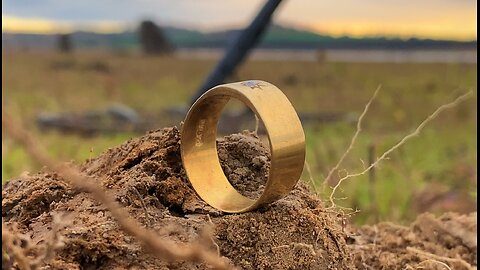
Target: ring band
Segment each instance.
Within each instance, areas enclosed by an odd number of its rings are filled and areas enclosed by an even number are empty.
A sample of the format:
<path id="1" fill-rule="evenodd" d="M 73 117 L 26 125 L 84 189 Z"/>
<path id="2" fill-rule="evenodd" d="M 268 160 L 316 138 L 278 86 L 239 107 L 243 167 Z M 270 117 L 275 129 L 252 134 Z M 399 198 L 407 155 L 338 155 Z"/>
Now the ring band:
<path id="1" fill-rule="evenodd" d="M 249 211 L 284 197 L 294 188 L 301 175 L 305 160 L 305 137 L 300 120 L 294 108 L 282 91 L 275 86 L 267 82 L 256 80 L 219 85 L 207 91 L 194 103 L 188 112 L 182 128 L 181 141 L 181 154 L 183 165 L 189 180 L 197 194 L 208 204 L 224 212 L 237 213 Z M 254 200 L 242 195 L 230 184 L 221 167 L 216 149 L 217 125 L 223 108 L 231 98 L 238 99 L 246 105 L 262 120 L 267 132 L 270 145 L 271 160 L 268 179 L 264 190 L 258 199 Z"/>

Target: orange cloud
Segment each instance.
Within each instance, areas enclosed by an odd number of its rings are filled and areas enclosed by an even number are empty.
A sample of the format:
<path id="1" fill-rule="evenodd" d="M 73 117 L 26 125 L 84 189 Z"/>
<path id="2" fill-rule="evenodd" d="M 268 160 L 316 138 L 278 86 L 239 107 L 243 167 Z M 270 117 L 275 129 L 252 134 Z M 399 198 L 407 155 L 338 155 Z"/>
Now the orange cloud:
<path id="1" fill-rule="evenodd" d="M 470 40 L 476 40 L 476 24 L 465 25 L 465 24 L 450 22 L 440 22 L 433 24 L 421 24 L 417 22 L 389 23 L 380 23 L 364 21 L 357 21 L 347 22 L 343 21 L 341 22 L 319 23 L 311 26 L 314 30 L 319 32 L 337 36 L 345 35 L 361 37 L 362 36 L 383 36 L 406 37 L 434 38 L 439 39 Z"/>
<path id="2" fill-rule="evenodd" d="M 390 16 L 383 15 L 377 17 L 372 15 L 368 18 L 358 18 L 350 19 L 345 17 L 341 20 L 337 19 L 310 20 L 307 25 L 316 31 L 333 35 L 366 36 L 382 36 L 413 37 L 442 39 L 467 40 L 476 40 L 477 24 L 476 13 L 469 10 L 457 9 L 449 9 L 444 12 L 434 12 L 430 13 L 426 12 L 420 15 L 416 12 L 400 15 L 395 13 Z"/>
<path id="3" fill-rule="evenodd" d="M 299 7 L 292 6 L 297 14 L 305 14 L 301 19 L 297 16 L 292 17 L 290 13 L 284 13 L 280 21 L 288 21 L 308 28 L 321 33 L 337 36 L 345 35 L 358 37 L 367 36 L 386 36 L 407 38 L 412 37 L 463 40 L 476 40 L 476 13 L 466 9 L 439 9 L 430 13 L 426 12 L 421 15 L 414 11 L 399 10 L 393 13 L 387 10 L 383 14 L 368 17 L 366 13 L 361 17 L 356 17 L 352 14 L 348 14 L 340 18 L 336 16 L 321 16 L 311 12 L 304 11 L 305 6 Z M 99 21 L 76 24 L 40 18 L 25 18 L 6 15 L 2 15 L 2 31 L 9 32 L 32 33 L 53 33 L 70 32 L 76 30 L 87 30 L 102 33 L 111 33 L 125 30 L 125 25 L 114 21 Z M 317 10 L 324 10 L 317 6 Z"/>
<path id="4" fill-rule="evenodd" d="M 78 30 L 87 30 L 99 33 L 109 33 L 120 32 L 124 30 L 125 26 L 117 22 L 106 21 L 102 21 L 91 23 L 87 23 L 77 24 L 62 22 L 39 18 L 24 18 L 12 16 L 2 15 L 2 31 L 5 32 L 28 33 L 41 33 L 45 34 L 66 33 Z"/>

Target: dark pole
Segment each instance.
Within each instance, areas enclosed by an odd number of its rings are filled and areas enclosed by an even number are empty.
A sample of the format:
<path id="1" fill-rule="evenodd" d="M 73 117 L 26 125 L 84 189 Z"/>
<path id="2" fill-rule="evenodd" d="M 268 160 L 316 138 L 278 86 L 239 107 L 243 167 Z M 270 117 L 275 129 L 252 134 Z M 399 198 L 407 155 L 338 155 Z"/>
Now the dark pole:
<path id="1" fill-rule="evenodd" d="M 236 39 L 228 49 L 220 63 L 219 63 L 209 75 L 207 79 L 197 91 L 191 101 L 191 105 L 204 93 L 209 89 L 224 82 L 224 81 L 244 59 L 248 54 L 252 47 L 254 47 L 269 24 L 271 18 L 275 10 L 282 0 L 268 0 L 255 18 L 248 27 L 243 30 L 237 37 Z"/>

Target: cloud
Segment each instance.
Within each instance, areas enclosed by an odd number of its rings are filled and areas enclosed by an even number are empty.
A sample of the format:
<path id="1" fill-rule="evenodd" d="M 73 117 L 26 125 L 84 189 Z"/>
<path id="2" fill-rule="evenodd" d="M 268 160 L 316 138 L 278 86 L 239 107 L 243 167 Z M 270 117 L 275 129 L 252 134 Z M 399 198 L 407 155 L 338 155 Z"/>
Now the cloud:
<path id="1" fill-rule="evenodd" d="M 143 19 L 151 19 L 162 25 L 174 25 L 203 30 L 216 30 L 246 25 L 255 15 L 266 0 L 138 0 L 134 1 L 122 0 L 104 0 L 100 1 L 86 0 L 78 1 L 56 0 L 11 0 L 3 2 L 2 17 L 13 18 L 12 23 L 30 29 L 51 29 L 53 23 L 62 29 L 81 26 L 97 28 L 101 31 L 117 31 L 120 26 L 133 28 Z M 273 18 L 278 22 L 301 26 L 336 35 L 384 35 L 463 39 L 476 39 L 476 1 L 470 0 L 413 0 L 395 1 L 371 0 L 367 2 L 355 0 L 321 1 L 313 0 L 283 0 Z"/>
<path id="2" fill-rule="evenodd" d="M 21 33 L 47 33 L 51 34 L 58 33 L 68 33 L 77 30 L 92 31 L 100 33 L 111 33 L 124 31 L 126 27 L 124 24 L 112 21 L 76 22 L 78 23 L 64 22 L 40 18 L 25 18 L 6 15 L 2 15 L 2 31 Z"/>
<path id="3" fill-rule="evenodd" d="M 83 22 L 88 20 L 93 21 L 111 21 L 127 23 L 132 23 L 137 22 L 142 19 L 149 18 L 165 23 L 176 24 L 187 24 L 199 28 L 218 27 L 224 25 L 243 24 L 249 21 L 263 2 L 262 0 L 229 1 L 217 0 L 209 0 L 205 1 L 189 0 L 156 0 L 158 1 L 146 0 L 127 1 L 125 0 L 108 0 L 96 1 L 90 0 L 76 1 L 54 0 L 35 1 L 33 0 L 16 0 L 14 1 L 6 1 L 3 8 L 2 15 L 7 15 L 26 18 L 45 18 L 52 20 L 73 23 Z"/>

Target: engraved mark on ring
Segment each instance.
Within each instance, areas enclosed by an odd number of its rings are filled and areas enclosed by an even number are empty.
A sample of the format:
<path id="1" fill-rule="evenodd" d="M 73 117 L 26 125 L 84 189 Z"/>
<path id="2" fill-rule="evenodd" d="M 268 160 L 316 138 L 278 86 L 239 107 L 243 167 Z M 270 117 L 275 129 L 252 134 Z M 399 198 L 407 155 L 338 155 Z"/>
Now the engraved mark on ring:
<path id="1" fill-rule="evenodd" d="M 195 138 L 195 146 L 197 146 L 198 147 L 203 145 L 203 137 L 205 125 L 206 119 L 201 119 L 197 127 Z"/>
<path id="2" fill-rule="evenodd" d="M 248 80 L 250 81 L 245 81 L 241 83 L 243 85 L 252 88 L 250 89 L 254 89 L 257 88 L 261 90 L 263 85 L 264 86 L 266 86 L 262 84 L 262 82 L 254 80 Z"/>

